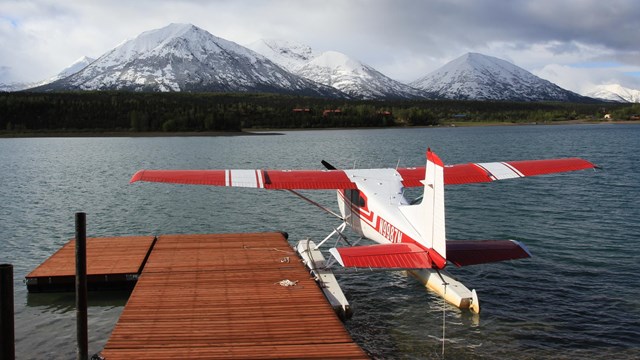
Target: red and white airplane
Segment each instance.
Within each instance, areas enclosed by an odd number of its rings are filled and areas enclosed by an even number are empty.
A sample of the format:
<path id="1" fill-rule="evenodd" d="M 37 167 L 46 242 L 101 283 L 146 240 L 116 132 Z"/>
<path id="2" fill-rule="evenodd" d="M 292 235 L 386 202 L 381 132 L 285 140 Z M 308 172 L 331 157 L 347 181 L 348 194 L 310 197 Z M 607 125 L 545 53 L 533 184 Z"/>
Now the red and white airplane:
<path id="1" fill-rule="evenodd" d="M 140 170 L 131 178 L 131 183 L 139 181 L 288 190 L 308 201 L 314 202 L 294 191 L 299 189 L 336 190 L 341 215 L 334 214 L 342 219 L 343 223 L 316 248 L 333 235 L 342 232 L 348 224 L 357 233 L 378 243 L 374 245 L 337 247 L 331 248 L 330 253 L 341 266 L 372 269 L 408 270 L 455 306 L 479 311 L 479 305 L 476 295 L 443 271 L 448 262 L 458 266 L 470 265 L 531 257 L 529 253 L 521 243 L 513 240 L 447 240 L 445 230 L 444 185 L 476 183 L 538 175 L 595 168 L 594 164 L 579 158 L 459 164 L 446 166 L 434 152 L 426 150 L 426 167 L 403 168 L 339 170 L 324 162 L 326 170 Z M 405 187 L 424 187 L 422 201 L 411 203 L 402 195 Z"/>

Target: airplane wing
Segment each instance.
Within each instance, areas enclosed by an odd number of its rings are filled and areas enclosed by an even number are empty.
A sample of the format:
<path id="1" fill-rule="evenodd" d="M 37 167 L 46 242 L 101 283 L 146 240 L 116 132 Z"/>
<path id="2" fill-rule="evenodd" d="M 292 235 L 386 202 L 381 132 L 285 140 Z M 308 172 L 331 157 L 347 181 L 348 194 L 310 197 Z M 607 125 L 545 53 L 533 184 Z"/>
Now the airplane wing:
<path id="1" fill-rule="evenodd" d="M 272 189 L 314 189 L 318 190 L 339 189 L 353 189 L 357 188 L 355 183 L 351 181 L 346 171 L 339 170 L 248 170 L 140 170 L 131 178 L 130 183 L 139 181 L 202 185 L 241 187 Z M 444 185 L 486 182 L 505 179 L 595 168 L 594 164 L 578 158 L 480 163 L 473 163 L 454 165 L 444 167 Z M 421 183 L 425 175 L 425 167 L 401 168 L 396 170 L 401 176 L 403 187 L 410 187 L 425 186 Z"/>
<path id="2" fill-rule="evenodd" d="M 202 185 L 279 189 L 356 189 L 356 184 L 352 182 L 344 171 L 338 170 L 140 170 L 131 178 L 130 183 L 139 181 Z"/>
<path id="3" fill-rule="evenodd" d="M 472 163 L 444 166 L 444 181 L 445 185 L 487 182 L 515 178 L 572 171 L 595 168 L 595 165 L 585 160 L 577 158 L 565 158 L 561 159 L 539 160 L 512 161 L 506 162 Z M 424 178 L 425 171 L 424 167 L 417 167 L 413 168 L 403 168 L 397 169 L 403 179 L 403 185 L 406 187 L 415 187 L 424 186 L 421 182 Z"/>

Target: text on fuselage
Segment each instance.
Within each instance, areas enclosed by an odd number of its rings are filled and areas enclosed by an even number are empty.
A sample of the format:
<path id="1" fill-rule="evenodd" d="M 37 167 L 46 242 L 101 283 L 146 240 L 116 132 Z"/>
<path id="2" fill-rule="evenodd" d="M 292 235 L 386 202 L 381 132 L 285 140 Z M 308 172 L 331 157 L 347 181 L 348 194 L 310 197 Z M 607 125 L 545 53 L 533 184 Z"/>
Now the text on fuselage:
<path id="1" fill-rule="evenodd" d="M 381 235 L 393 243 L 398 243 L 402 242 L 403 233 L 395 227 L 380 217 L 380 225 L 378 230 Z"/>

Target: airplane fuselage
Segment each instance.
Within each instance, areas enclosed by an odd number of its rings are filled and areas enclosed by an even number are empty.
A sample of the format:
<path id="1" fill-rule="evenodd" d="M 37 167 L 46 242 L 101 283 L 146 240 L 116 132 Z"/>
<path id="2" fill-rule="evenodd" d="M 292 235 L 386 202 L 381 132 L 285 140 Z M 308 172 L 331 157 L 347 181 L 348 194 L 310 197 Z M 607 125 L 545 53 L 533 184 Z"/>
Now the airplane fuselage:
<path id="1" fill-rule="evenodd" d="M 402 188 L 397 180 L 400 175 L 393 169 L 385 169 L 384 173 L 378 172 L 370 174 L 362 170 L 345 170 L 352 181 L 357 184 L 358 189 L 352 190 L 338 190 L 337 195 L 340 212 L 347 223 L 356 232 L 362 236 L 381 244 L 390 243 L 414 243 L 424 246 L 420 236 L 399 210 L 400 206 L 408 206 L 409 203 L 402 193 Z"/>

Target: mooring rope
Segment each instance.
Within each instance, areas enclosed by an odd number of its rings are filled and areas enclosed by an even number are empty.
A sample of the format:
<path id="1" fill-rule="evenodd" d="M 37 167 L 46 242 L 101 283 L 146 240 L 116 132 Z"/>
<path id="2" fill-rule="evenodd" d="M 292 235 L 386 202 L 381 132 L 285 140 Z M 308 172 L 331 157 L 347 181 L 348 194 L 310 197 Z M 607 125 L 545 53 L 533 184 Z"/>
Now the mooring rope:
<path id="1" fill-rule="evenodd" d="M 442 333 L 442 350 L 441 354 L 443 359 L 444 359 L 445 351 L 445 346 L 446 324 L 446 291 L 448 283 L 447 283 L 442 275 L 438 269 L 435 269 L 439 277 L 441 278 L 443 287 L 444 287 L 443 294 L 442 299 L 443 297 L 443 306 Z"/>
<path id="2" fill-rule="evenodd" d="M 445 351 L 445 347 L 446 321 L 446 298 L 445 300 L 446 293 L 447 283 L 443 281 L 444 290 L 443 295 L 443 315 L 442 336 L 442 356 L 444 360 Z"/>

